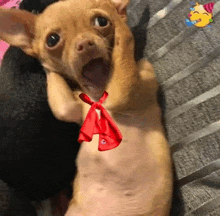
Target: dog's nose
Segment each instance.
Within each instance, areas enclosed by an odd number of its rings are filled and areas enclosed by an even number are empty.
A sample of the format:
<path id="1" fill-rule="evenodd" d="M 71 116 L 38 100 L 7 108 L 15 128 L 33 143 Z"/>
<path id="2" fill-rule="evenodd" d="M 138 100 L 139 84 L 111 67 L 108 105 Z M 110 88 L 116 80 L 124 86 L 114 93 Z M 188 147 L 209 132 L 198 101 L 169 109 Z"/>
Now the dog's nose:
<path id="1" fill-rule="evenodd" d="M 91 40 L 85 39 L 83 40 L 82 40 L 76 43 L 76 49 L 78 53 L 82 53 L 94 50 L 95 49 L 95 45 L 93 41 Z"/>

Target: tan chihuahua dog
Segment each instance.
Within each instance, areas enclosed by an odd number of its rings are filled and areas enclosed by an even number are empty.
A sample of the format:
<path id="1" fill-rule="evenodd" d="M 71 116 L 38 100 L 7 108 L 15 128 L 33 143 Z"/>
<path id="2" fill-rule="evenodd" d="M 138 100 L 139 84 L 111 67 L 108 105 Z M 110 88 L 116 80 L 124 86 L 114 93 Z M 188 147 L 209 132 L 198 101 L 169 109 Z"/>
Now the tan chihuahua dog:
<path id="1" fill-rule="evenodd" d="M 129 0 L 67 0 L 51 4 L 41 15 L 35 15 L 24 11 L 0 9 L 0 38 L 12 45 L 19 47 L 26 53 L 39 59 L 44 67 L 47 75 L 48 100 L 53 113 L 58 119 L 66 121 L 78 121 L 81 125 L 91 107 L 79 99 L 78 94 L 83 92 L 90 96 L 93 100 L 98 101 L 106 89 L 109 95 L 103 105 L 119 128 L 123 136 L 123 140 L 117 148 L 102 152 L 98 151 L 98 135 L 94 135 L 91 142 L 83 142 L 77 160 L 78 172 L 74 184 L 74 195 L 65 216 L 168 216 L 170 211 L 172 188 L 172 173 L 170 152 L 161 122 L 161 111 L 157 102 L 157 95 L 158 85 L 151 65 L 145 60 L 136 63 L 134 59 L 134 40 L 131 32 L 126 23 L 126 8 Z M 67 84 L 67 80 L 71 80 L 78 84 L 78 88 L 74 90 Z"/>

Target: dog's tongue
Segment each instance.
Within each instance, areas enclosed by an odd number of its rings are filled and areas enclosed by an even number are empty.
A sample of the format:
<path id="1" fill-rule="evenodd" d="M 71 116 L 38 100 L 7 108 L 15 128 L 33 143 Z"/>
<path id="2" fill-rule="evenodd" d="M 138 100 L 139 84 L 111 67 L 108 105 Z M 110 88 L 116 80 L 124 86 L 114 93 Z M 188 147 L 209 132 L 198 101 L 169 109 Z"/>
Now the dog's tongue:
<path id="1" fill-rule="evenodd" d="M 89 82 L 94 85 L 98 87 L 103 87 L 105 84 L 108 74 L 108 65 L 103 61 L 104 60 L 100 58 L 98 59 L 94 59 L 92 60 L 87 64 L 83 67 L 83 76 L 88 79 Z"/>

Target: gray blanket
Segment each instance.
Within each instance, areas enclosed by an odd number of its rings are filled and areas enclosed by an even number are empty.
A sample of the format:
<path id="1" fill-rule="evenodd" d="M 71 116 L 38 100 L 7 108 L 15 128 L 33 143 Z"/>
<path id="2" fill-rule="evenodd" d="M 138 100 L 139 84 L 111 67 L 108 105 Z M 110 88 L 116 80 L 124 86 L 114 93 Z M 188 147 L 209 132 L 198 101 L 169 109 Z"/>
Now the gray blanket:
<path id="1" fill-rule="evenodd" d="M 194 26 L 190 27 L 186 26 L 185 22 L 192 6 L 190 1 L 183 0 L 163 1 L 166 6 L 162 11 L 163 4 L 159 1 L 142 1 L 134 1 L 129 11 L 130 19 L 129 24 L 134 27 L 141 19 L 141 15 L 147 6 L 149 6 L 150 12 L 150 21 L 142 26 L 147 32 L 147 42 L 143 52 L 143 56 L 150 60 L 154 65 L 158 79 L 162 87 L 164 116 L 176 172 L 176 179 L 175 186 L 178 190 L 178 197 L 174 197 L 174 204 L 173 215 L 179 215 L 220 216 L 220 120 L 220 23 L 220 1 L 215 1 L 213 22 L 211 23 L 211 27 L 199 28 Z M 199 1 L 200 5 L 211 1 Z M 136 46 L 140 49 L 142 46 Z"/>

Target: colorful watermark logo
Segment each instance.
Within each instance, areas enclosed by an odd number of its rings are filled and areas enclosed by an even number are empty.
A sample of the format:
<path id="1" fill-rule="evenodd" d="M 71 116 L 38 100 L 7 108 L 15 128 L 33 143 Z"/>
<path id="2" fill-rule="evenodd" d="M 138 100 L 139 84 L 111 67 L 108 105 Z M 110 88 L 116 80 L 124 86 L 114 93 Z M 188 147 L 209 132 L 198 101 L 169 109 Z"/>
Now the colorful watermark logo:
<path id="1" fill-rule="evenodd" d="M 204 27 L 212 27 L 209 25 L 212 21 L 213 23 L 213 14 L 214 2 L 212 2 L 202 5 L 198 3 L 195 4 L 193 8 L 192 6 L 190 9 L 190 14 L 189 12 L 188 16 L 190 18 L 185 20 L 185 24 L 188 26 Z"/>

